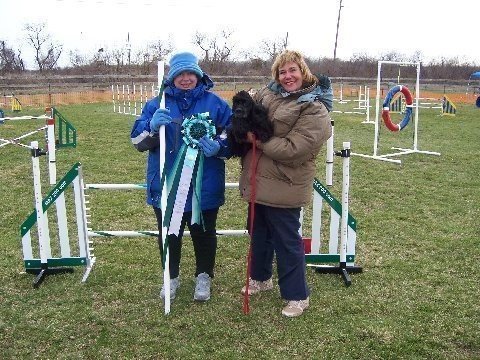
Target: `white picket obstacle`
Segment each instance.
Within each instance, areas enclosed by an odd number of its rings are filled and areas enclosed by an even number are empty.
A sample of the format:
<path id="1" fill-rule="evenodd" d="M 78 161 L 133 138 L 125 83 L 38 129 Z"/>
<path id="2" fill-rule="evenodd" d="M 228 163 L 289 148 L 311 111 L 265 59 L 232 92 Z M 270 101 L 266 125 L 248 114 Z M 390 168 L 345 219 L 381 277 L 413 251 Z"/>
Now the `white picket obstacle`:
<path id="1" fill-rule="evenodd" d="M 41 284 L 47 275 L 69 272 L 73 271 L 72 266 L 87 266 L 81 282 L 85 282 L 95 261 L 93 254 L 86 227 L 86 212 L 84 188 L 80 163 L 75 164 L 72 168 L 50 191 L 45 198 L 42 198 L 39 157 L 46 154 L 38 146 L 38 141 L 31 142 L 35 203 L 35 209 L 27 219 L 22 223 L 20 230 L 22 241 L 23 259 L 26 272 L 36 274 L 33 284 L 35 289 Z M 75 247 L 71 246 L 70 241 L 64 192 L 73 184 L 74 198 L 78 241 Z M 57 257 L 53 255 L 47 210 L 55 203 L 57 210 L 57 219 L 59 244 Z M 34 257 L 34 245 L 32 241 L 32 230 L 37 224 L 37 232 L 39 257 Z M 78 254 L 74 257 L 74 248 Z"/>
<path id="2" fill-rule="evenodd" d="M 46 210 L 53 204 L 48 201 L 42 204 L 41 193 L 39 159 L 40 155 L 48 155 L 48 163 L 49 185 L 55 185 L 57 172 L 56 169 L 56 149 L 63 147 L 76 147 L 76 130 L 71 123 L 66 120 L 54 107 L 45 109 L 45 115 L 37 116 L 6 117 L 1 120 L 6 121 L 33 120 L 46 120 L 45 126 L 12 139 L 2 139 L 1 147 L 8 145 L 15 145 L 31 149 L 34 180 L 34 188 L 36 209 L 44 209 L 36 214 L 36 210 L 21 227 L 21 233 L 24 252 L 25 267 L 27 272 L 37 272 L 42 274 L 34 283 L 35 288 L 41 283 L 44 274 L 51 271 L 47 270 L 46 266 L 56 262 L 56 260 L 50 261 L 50 264 L 42 264 L 42 259 L 46 256 L 51 258 L 52 251 L 48 242 L 44 241 L 50 237 Z M 50 198 L 55 197 L 56 212 L 57 216 L 56 221 L 58 225 L 58 235 L 62 243 L 62 257 L 68 258 L 68 252 L 65 245 L 67 243 L 65 240 L 68 236 L 68 228 L 66 220 L 65 201 L 63 192 L 58 190 L 50 194 Z M 41 252 L 44 255 L 37 259 L 33 257 L 30 230 L 38 219 L 38 234 Z M 46 151 L 39 149 L 38 145 L 38 141 L 31 142 L 30 145 L 21 143 L 20 140 L 35 134 L 45 129 Z"/>
<path id="3" fill-rule="evenodd" d="M 420 62 L 407 62 L 385 61 L 379 61 L 378 64 L 377 77 L 376 100 L 375 125 L 373 151 L 372 155 L 351 152 L 352 155 L 399 164 L 401 164 L 401 159 L 392 159 L 392 157 L 396 157 L 402 155 L 417 153 L 439 156 L 441 153 L 429 151 L 419 150 L 418 145 L 418 134 L 420 95 Z M 380 87 L 382 66 L 384 64 L 392 64 L 400 66 L 412 66 L 416 67 L 415 98 L 412 107 L 414 111 L 414 131 L 412 148 L 408 148 L 392 147 L 392 149 L 397 151 L 391 153 L 380 155 L 379 150 L 379 140 L 381 121 L 379 116 L 381 111 L 380 106 L 380 95 L 381 91 Z"/>
<path id="4" fill-rule="evenodd" d="M 152 85 L 137 84 L 127 85 L 112 84 L 111 88 L 112 92 L 113 112 L 126 115 L 131 115 L 135 116 L 140 115 L 144 105 L 149 100 L 158 95 L 158 88 L 152 84 Z"/>
<path id="5" fill-rule="evenodd" d="M 328 189 L 316 178 L 313 183 L 314 195 L 312 217 L 311 253 L 306 254 L 306 260 L 307 266 L 313 267 L 318 273 L 333 273 L 340 274 L 347 286 L 351 285 L 351 281 L 349 273 L 358 273 L 362 272 L 363 268 L 355 264 L 356 251 L 355 251 L 357 236 L 356 237 L 357 220 L 348 212 L 350 176 L 349 172 L 351 150 L 350 152 L 350 142 L 343 142 L 343 150 L 334 154 L 342 157 L 343 164 L 342 177 L 342 192 L 341 203 L 335 199 Z M 325 204 L 330 211 L 329 235 L 326 241 L 322 241 L 322 210 Z M 337 263 L 337 265 L 330 265 L 333 263 Z M 328 248 L 328 251 L 322 251 Z"/>
<path id="6" fill-rule="evenodd" d="M 357 102 L 357 106 L 350 110 L 332 110 L 331 113 L 345 114 L 352 115 L 365 115 L 366 117 L 362 123 L 373 124 L 374 122 L 370 120 L 370 87 L 364 86 L 362 92 L 362 86 L 359 86 L 358 100 L 349 100 L 343 99 L 343 82 L 340 86 L 340 99 L 333 99 L 339 104 L 348 104 L 351 102 Z"/>
<path id="7" fill-rule="evenodd" d="M 10 118 L 4 118 L 4 120 L 12 121 L 17 120 L 37 120 L 39 119 L 46 120 L 46 125 L 40 128 L 22 135 L 13 139 L 0 139 L 4 141 L 0 146 L 5 146 L 9 144 L 25 147 L 31 149 L 34 177 L 34 184 L 40 184 L 39 173 L 38 157 L 42 155 L 48 155 L 48 163 L 49 185 L 55 185 L 57 173 L 56 170 L 56 148 L 63 147 L 76 147 L 76 130 L 54 107 L 45 109 L 45 115 L 37 116 L 26 116 Z M 59 193 L 58 197 L 55 202 L 59 236 L 62 242 L 68 237 L 68 228 L 66 220 L 65 201 L 63 193 Z M 38 150 L 38 141 L 33 142 L 29 145 L 21 143 L 20 140 L 39 132 L 45 129 L 46 151 Z M 39 235 L 49 239 L 49 232 L 48 223 L 44 221 L 39 229 Z M 51 251 L 49 246 L 46 244 L 43 246 L 47 255 L 51 256 Z M 26 258 L 31 260 L 30 254 L 27 249 Z M 34 187 L 35 193 L 39 190 Z"/>

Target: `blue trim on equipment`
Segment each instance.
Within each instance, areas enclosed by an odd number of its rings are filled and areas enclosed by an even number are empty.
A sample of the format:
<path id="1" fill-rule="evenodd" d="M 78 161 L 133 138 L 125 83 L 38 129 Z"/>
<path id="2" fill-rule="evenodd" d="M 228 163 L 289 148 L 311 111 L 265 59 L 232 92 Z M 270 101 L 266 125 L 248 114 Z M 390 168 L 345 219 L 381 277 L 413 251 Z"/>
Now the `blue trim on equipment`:
<path id="1" fill-rule="evenodd" d="M 401 130 L 408 124 L 413 112 L 412 106 L 412 98 L 410 93 L 407 87 L 400 85 L 398 85 L 391 88 L 387 94 L 384 101 L 382 106 L 383 110 L 382 115 L 388 128 L 393 131 L 397 131 Z M 397 92 L 401 92 L 405 95 L 407 107 L 406 107 L 405 114 L 403 118 L 400 123 L 396 125 L 391 122 L 389 113 L 390 109 L 390 103 Z M 394 129 L 395 125 L 399 128 Z M 391 124 L 387 124 L 388 120 Z"/>

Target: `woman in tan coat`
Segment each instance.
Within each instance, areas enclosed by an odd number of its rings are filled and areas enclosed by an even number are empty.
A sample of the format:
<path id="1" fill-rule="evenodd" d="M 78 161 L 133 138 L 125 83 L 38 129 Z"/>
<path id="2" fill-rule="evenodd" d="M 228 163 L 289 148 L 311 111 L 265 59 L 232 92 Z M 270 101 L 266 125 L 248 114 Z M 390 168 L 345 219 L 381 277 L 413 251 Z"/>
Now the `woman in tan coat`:
<path id="1" fill-rule="evenodd" d="M 251 202 L 252 185 L 254 185 L 255 193 L 253 214 L 248 215 L 254 217 L 252 238 L 251 277 L 248 290 L 249 295 L 273 288 L 272 275 L 273 257 L 276 253 L 278 280 L 281 296 L 287 303 L 282 311 L 283 315 L 290 317 L 301 315 L 309 304 L 309 289 L 306 282 L 306 268 L 303 241 L 299 233 L 301 208 L 310 202 L 312 191 L 312 184 L 315 173 L 315 159 L 323 145 L 332 134 L 331 121 L 325 104 L 331 104 L 332 90 L 319 85 L 319 79 L 313 75 L 299 52 L 286 50 L 277 57 L 272 67 L 273 81 L 255 95 L 255 101 L 268 109 L 268 115 L 274 126 L 274 136 L 264 144 L 255 139 L 249 133 L 249 142 L 255 141 L 257 149 L 254 159 L 252 149 L 242 159 L 242 170 L 240 178 L 240 191 L 244 200 Z M 251 183 L 251 171 L 255 172 L 255 185 Z M 242 293 L 248 291 L 244 286 Z"/>

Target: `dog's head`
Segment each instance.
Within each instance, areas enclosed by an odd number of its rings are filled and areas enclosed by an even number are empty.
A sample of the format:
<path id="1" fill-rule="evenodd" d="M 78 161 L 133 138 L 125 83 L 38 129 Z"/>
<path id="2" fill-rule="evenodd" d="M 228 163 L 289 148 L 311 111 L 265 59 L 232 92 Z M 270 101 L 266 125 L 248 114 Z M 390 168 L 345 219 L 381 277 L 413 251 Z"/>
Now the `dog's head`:
<path id="1" fill-rule="evenodd" d="M 233 115 L 237 118 L 248 118 L 255 104 L 248 92 L 242 90 L 236 94 L 233 98 L 233 102 L 232 109 Z"/>

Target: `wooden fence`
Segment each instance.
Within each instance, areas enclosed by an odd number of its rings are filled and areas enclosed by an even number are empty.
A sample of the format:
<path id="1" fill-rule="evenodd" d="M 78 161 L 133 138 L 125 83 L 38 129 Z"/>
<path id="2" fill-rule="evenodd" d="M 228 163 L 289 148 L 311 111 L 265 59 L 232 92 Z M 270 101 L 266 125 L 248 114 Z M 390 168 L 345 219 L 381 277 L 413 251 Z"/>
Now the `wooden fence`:
<path id="1" fill-rule="evenodd" d="M 66 105 L 74 104 L 112 102 L 113 96 L 111 88 L 99 90 L 70 91 L 46 93 L 40 94 L 29 94 L 15 95 L 22 106 L 31 107 L 40 107 Z M 447 93 L 450 100 L 456 103 L 467 103 L 471 102 L 471 95 L 470 97 L 463 93 Z M 351 86 L 343 86 L 343 97 L 358 97 L 359 87 Z M 234 94 L 242 88 L 236 86 L 236 90 L 220 90 L 214 91 L 220 96 L 226 100 L 231 100 Z M 0 96 L 0 108 L 7 109 L 11 106 L 12 96 Z M 441 92 L 421 91 L 421 96 L 424 97 L 441 99 L 443 95 Z M 375 90 L 372 86 L 370 89 L 370 98 L 375 99 Z M 334 93 L 337 98 L 339 94 L 339 88 L 334 85 Z M 130 96 L 131 101 L 136 101 L 132 92 Z M 245 90 L 250 89 L 246 85 Z M 116 102 L 120 101 L 117 97 Z M 124 94 L 126 100 L 127 94 Z"/>

